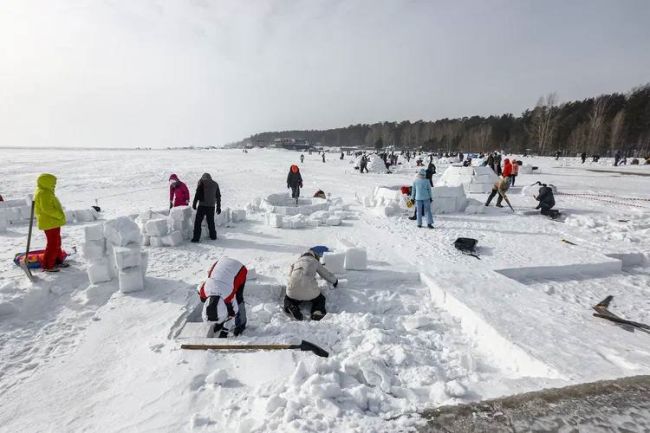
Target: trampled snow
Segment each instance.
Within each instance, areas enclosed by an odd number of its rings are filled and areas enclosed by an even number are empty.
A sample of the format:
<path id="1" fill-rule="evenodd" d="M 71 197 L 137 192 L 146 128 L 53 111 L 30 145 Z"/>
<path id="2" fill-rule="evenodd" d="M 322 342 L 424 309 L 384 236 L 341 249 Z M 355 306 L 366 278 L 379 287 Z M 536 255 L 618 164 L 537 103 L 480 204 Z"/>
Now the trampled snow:
<path id="1" fill-rule="evenodd" d="M 72 267 L 55 274 L 36 273 L 38 281 L 32 285 L 12 262 L 14 253 L 24 251 L 27 227 L 22 216 L 1 232 L 0 293 L 0 431 L 126 431 L 349 432 L 405 431 L 417 425 L 422 409 L 586 381 L 650 373 L 650 335 L 627 330 L 592 316 L 591 307 L 608 295 L 615 295 L 611 310 L 630 320 L 650 323 L 649 269 L 650 221 L 650 176 L 650 167 L 612 167 L 610 159 L 582 165 L 578 159 L 522 158 L 525 164 L 540 167 L 540 173 L 520 174 L 508 195 L 517 212 L 490 207 L 435 216 L 435 230 L 417 229 L 398 192 L 399 185 L 411 185 L 417 171 L 414 161 L 381 172 L 360 174 L 348 161 L 308 154 L 301 168 L 305 187 L 297 209 L 288 202 L 264 203 L 267 197 L 286 197 L 286 171 L 301 153 L 269 150 L 233 151 L 46 151 L 6 150 L 0 172 L 3 198 L 22 200 L 32 192 L 37 174 L 48 171 L 58 176 L 57 194 L 67 209 L 86 209 L 97 203 L 102 209 L 101 222 L 120 217 L 164 219 L 149 240 L 139 256 L 111 247 L 112 259 L 123 271 L 106 283 L 106 268 L 87 271 L 110 257 L 100 233 L 96 221 L 72 221 L 62 229 L 64 249 L 78 246 L 81 253 L 71 256 Z M 331 353 L 327 359 L 300 351 L 250 352 L 180 350 L 181 339 L 206 341 L 206 325 L 195 321 L 198 298 L 195 292 L 214 260 L 225 254 L 256 270 L 244 289 L 249 323 L 243 335 L 226 341 L 233 344 L 313 342 Z M 149 211 L 167 208 L 168 178 L 172 171 L 193 185 L 204 172 L 209 172 L 221 187 L 223 211 L 216 241 L 174 242 L 166 248 L 152 247 L 171 231 L 188 230 L 186 210 L 173 212 L 170 218 Z M 329 246 L 340 283 L 336 290 L 322 282 L 328 313 L 322 321 L 293 322 L 282 312 L 281 301 L 290 263 L 314 244 Z M 532 212 L 537 180 L 557 186 L 556 205 L 567 218 L 556 222 Z M 458 236 L 477 238 L 479 259 L 458 252 L 452 244 Z M 377 212 L 375 191 L 390 184 L 382 199 L 396 204 L 387 212 Z M 110 233 L 116 244 L 140 242 L 139 232 Z M 283 217 L 302 219 L 295 231 L 282 228 Z M 319 188 L 332 198 L 327 203 L 310 198 Z M 35 231 L 32 248 L 44 247 L 43 232 Z M 341 225 L 326 225 L 330 218 L 340 218 Z M 487 196 L 472 192 L 471 198 L 483 201 Z M 281 214 L 268 211 L 282 204 Z"/>

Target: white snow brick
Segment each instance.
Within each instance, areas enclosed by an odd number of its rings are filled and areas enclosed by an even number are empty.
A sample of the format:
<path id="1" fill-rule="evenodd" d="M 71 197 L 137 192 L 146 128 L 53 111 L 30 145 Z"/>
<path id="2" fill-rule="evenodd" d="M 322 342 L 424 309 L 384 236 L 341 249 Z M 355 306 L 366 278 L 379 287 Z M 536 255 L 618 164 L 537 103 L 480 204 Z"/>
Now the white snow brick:
<path id="1" fill-rule="evenodd" d="M 319 227 L 321 224 L 321 222 L 317 220 L 313 220 L 309 219 L 306 222 L 306 227 L 315 228 Z"/>
<path id="2" fill-rule="evenodd" d="M 189 206 L 180 206 L 170 209 L 170 218 L 176 221 L 188 220 L 192 218 L 192 208 Z"/>
<path id="3" fill-rule="evenodd" d="M 140 253 L 141 258 L 140 259 L 140 269 L 144 278 L 145 275 L 148 268 L 149 256 L 148 252 L 142 251 Z"/>
<path id="4" fill-rule="evenodd" d="M 330 217 L 326 220 L 326 224 L 329 226 L 337 226 L 341 225 L 341 219 L 337 217 Z"/>
<path id="5" fill-rule="evenodd" d="M 110 281 L 112 278 L 109 261 L 105 258 L 103 258 L 90 262 L 87 268 L 87 273 L 89 280 L 91 284 L 97 284 Z"/>
<path id="6" fill-rule="evenodd" d="M 158 218 L 156 219 L 151 219 L 145 223 L 145 230 L 147 234 L 153 237 L 154 236 L 160 237 L 168 234 L 168 222 L 167 218 Z"/>
<path id="7" fill-rule="evenodd" d="M 25 220 L 29 220 L 29 219 L 31 215 L 31 205 L 29 206 L 22 206 L 18 207 L 20 216 L 20 219 Z"/>
<path id="8" fill-rule="evenodd" d="M 283 227 L 293 229 L 298 229 L 306 227 L 306 219 L 304 215 L 300 214 L 293 216 L 284 218 L 283 223 Z"/>
<path id="9" fill-rule="evenodd" d="M 150 236 L 146 235 L 143 236 L 143 241 L 142 245 L 145 246 L 149 246 L 151 245 L 150 240 Z"/>
<path id="10" fill-rule="evenodd" d="M 95 224 L 84 227 L 85 239 L 86 242 L 91 241 L 98 241 L 104 239 L 104 229 L 103 224 Z"/>
<path id="11" fill-rule="evenodd" d="M 167 235 L 162 237 L 162 242 L 164 246 L 169 246 L 174 247 L 179 245 L 183 243 L 183 236 L 181 232 L 179 231 L 173 231 Z"/>
<path id="12" fill-rule="evenodd" d="M 309 219 L 325 223 L 327 219 L 331 216 L 329 212 L 328 211 L 320 210 L 322 211 L 317 211 L 313 213 L 309 216 Z"/>
<path id="13" fill-rule="evenodd" d="M 64 210 L 64 214 L 66 219 L 66 223 L 71 224 L 75 222 L 75 212 L 73 211 Z"/>
<path id="14" fill-rule="evenodd" d="M 8 223 L 4 209 L 0 209 L 0 233 L 2 233 L 6 232 Z"/>
<path id="15" fill-rule="evenodd" d="M 140 266 L 141 262 L 141 253 L 139 245 L 134 247 L 114 247 L 113 252 L 115 260 L 116 268 L 122 270 L 128 268 Z"/>
<path id="16" fill-rule="evenodd" d="M 138 267 L 134 267 L 132 268 L 128 268 L 120 271 L 118 275 L 119 289 L 122 293 L 128 293 L 141 290 L 144 288 L 144 280 L 142 270 Z"/>
<path id="17" fill-rule="evenodd" d="M 136 223 L 129 217 L 119 217 L 112 220 L 106 221 L 104 225 L 104 234 L 108 242 L 115 246 L 125 246 L 131 243 L 135 243 L 140 244 L 142 240 L 142 237 L 140 229 Z"/>
<path id="18" fill-rule="evenodd" d="M 101 258 L 106 255 L 106 243 L 103 238 L 100 240 L 87 241 L 82 245 L 82 250 L 84 257 L 88 260 L 96 260 Z"/>
<path id="19" fill-rule="evenodd" d="M 337 250 L 347 251 L 348 249 L 356 247 L 356 244 L 355 244 L 349 240 L 344 238 L 342 238 L 337 240 Z"/>
<path id="20" fill-rule="evenodd" d="M 21 213 L 19 208 L 17 207 L 8 207 L 6 210 L 7 220 L 11 223 L 17 223 L 21 221 Z"/>
<path id="21" fill-rule="evenodd" d="M 365 248 L 354 247 L 356 248 L 349 248 L 345 253 L 345 270 L 367 270 L 367 252 Z"/>
<path id="22" fill-rule="evenodd" d="M 230 220 L 230 211 L 229 207 L 224 209 L 223 208 L 221 214 L 215 215 L 215 225 L 219 227 L 221 227 L 227 225 Z"/>
<path id="23" fill-rule="evenodd" d="M 80 223 L 89 222 L 95 221 L 95 217 L 93 211 L 90 209 L 83 209 L 81 210 L 75 210 L 74 213 L 76 221 Z"/>
<path id="24" fill-rule="evenodd" d="M 283 225 L 283 216 L 275 213 L 268 213 L 266 214 L 267 224 L 270 226 L 276 228 L 281 228 Z"/>
<path id="25" fill-rule="evenodd" d="M 162 237 L 158 236 L 150 236 L 150 246 L 153 247 L 160 247 L 164 246 L 162 239 Z"/>
<path id="26" fill-rule="evenodd" d="M 244 209 L 237 209 L 231 211 L 231 218 L 233 222 L 238 222 L 245 221 L 246 219 L 246 210 Z"/>
<path id="27" fill-rule="evenodd" d="M 337 274 L 344 273 L 345 269 L 345 261 L 346 253 L 325 252 L 322 259 L 323 263 L 327 268 L 331 272 Z"/>

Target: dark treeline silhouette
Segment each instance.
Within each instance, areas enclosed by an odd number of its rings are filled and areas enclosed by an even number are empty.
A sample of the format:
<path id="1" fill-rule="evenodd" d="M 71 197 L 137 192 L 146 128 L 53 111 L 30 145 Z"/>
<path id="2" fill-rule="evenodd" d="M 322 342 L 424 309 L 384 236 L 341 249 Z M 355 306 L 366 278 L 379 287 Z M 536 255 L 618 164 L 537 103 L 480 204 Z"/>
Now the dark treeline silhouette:
<path id="1" fill-rule="evenodd" d="M 584 152 L 590 154 L 609 155 L 618 150 L 627 155 L 646 155 L 650 153 L 650 83 L 623 94 L 615 93 L 582 100 L 558 104 L 554 93 L 541 98 L 533 109 L 527 110 L 518 117 L 511 114 L 485 117 L 478 116 L 432 121 L 409 121 L 351 125 L 347 127 L 324 130 L 266 132 L 253 135 L 243 143 L 266 145 L 279 138 L 305 139 L 314 144 L 318 143 L 322 146 L 359 146 L 367 148 L 380 148 L 392 146 L 398 149 L 418 149 L 447 152 L 461 151 L 468 152 L 483 152 L 500 149 L 508 152 L 554 154 L 558 151 L 565 155 L 574 155 Z"/>

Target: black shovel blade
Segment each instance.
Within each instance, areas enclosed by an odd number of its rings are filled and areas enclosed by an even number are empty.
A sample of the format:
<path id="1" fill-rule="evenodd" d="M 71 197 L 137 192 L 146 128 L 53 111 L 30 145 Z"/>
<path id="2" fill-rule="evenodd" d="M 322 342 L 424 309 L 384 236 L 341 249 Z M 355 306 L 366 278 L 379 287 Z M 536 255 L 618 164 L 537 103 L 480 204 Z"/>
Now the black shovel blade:
<path id="1" fill-rule="evenodd" d="M 303 351 L 310 351 L 319 357 L 323 357 L 327 358 L 330 354 L 328 352 L 316 345 L 308 341 L 302 340 L 300 345 L 293 345 L 289 347 L 302 350 Z"/>

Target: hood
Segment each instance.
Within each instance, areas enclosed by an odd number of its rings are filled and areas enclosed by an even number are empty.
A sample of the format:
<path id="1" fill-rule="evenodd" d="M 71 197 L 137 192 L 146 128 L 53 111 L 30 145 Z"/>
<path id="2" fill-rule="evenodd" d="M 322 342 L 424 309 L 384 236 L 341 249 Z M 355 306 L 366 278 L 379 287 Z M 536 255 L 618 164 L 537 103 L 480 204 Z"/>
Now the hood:
<path id="1" fill-rule="evenodd" d="M 171 180 L 178 181 L 179 181 L 179 179 L 177 175 L 175 174 L 171 174 L 169 178 L 170 182 Z"/>
<path id="2" fill-rule="evenodd" d="M 506 164 L 510 163 L 510 161 L 507 157 L 504 161 L 505 165 Z"/>
<path id="3" fill-rule="evenodd" d="M 211 175 L 209 173 L 205 173 L 201 176 L 201 180 L 203 181 L 212 180 Z"/>
<path id="4" fill-rule="evenodd" d="M 294 164 L 295 165 L 291 165 L 290 170 L 293 173 L 297 173 L 299 172 L 299 168 L 298 166 Z"/>
<path id="5" fill-rule="evenodd" d="M 56 185 L 57 179 L 54 175 L 47 173 L 45 173 L 38 176 L 37 181 L 37 186 L 42 189 L 54 191 Z"/>

